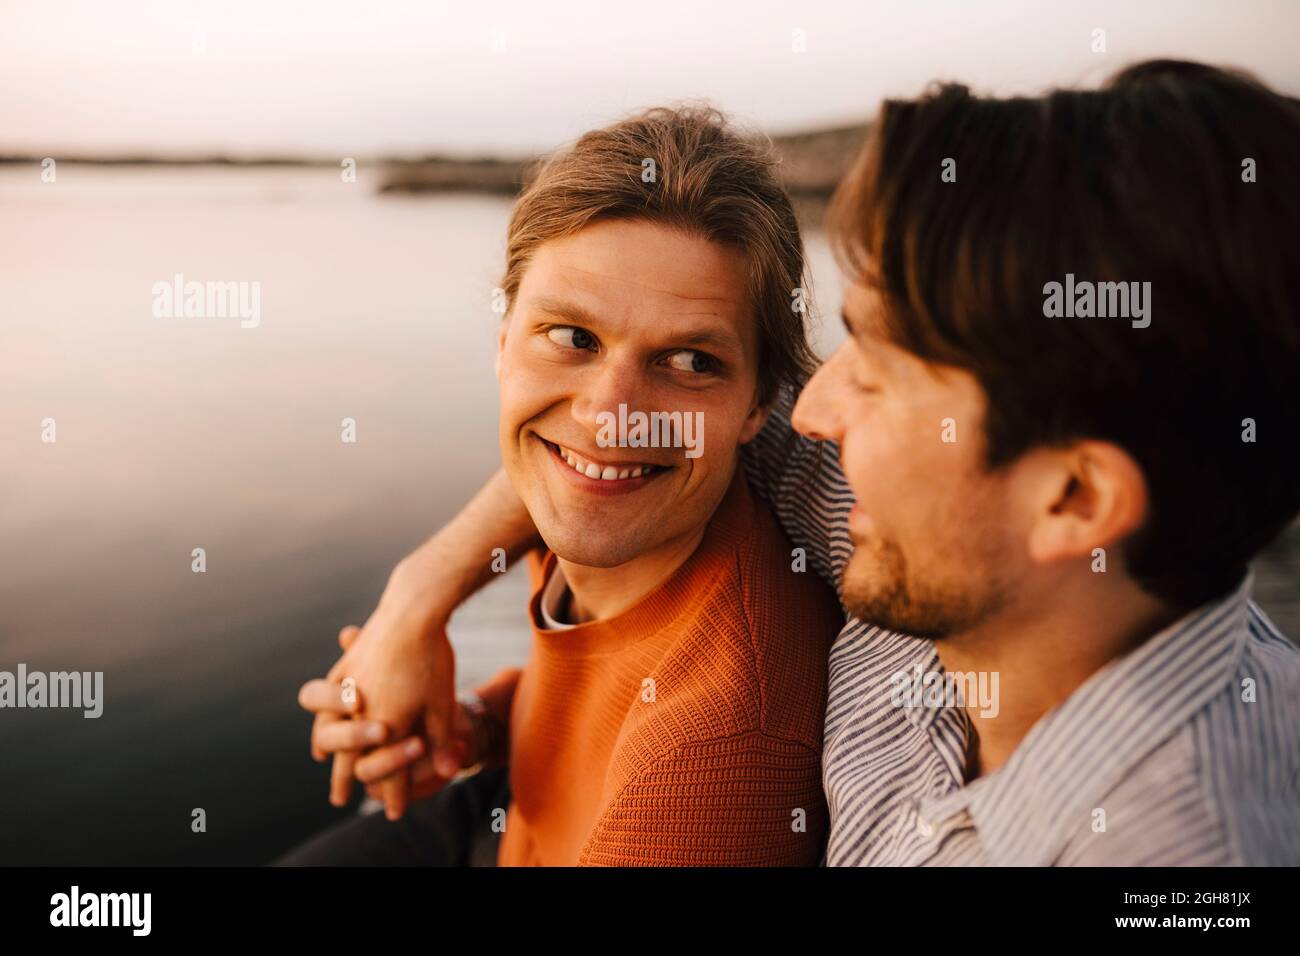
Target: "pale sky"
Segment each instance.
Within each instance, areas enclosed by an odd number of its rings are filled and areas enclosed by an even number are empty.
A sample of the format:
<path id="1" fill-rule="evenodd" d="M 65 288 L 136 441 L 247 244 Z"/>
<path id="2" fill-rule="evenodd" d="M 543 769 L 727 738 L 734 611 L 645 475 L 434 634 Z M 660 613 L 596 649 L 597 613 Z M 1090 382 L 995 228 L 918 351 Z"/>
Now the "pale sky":
<path id="1" fill-rule="evenodd" d="M 400 2 L 396 0 L 215 0 L 1 0 L 0 5 L 0 152 L 102 151 L 369 156 L 389 152 L 530 152 L 549 148 L 632 109 L 685 98 L 708 99 L 743 121 L 776 132 L 865 119 L 885 95 L 915 95 L 932 79 L 960 80 L 985 93 L 1031 93 L 1059 84 L 1094 85 L 1119 66 L 1154 56 L 1173 56 L 1244 67 L 1278 88 L 1300 96 L 1300 1 L 1149 0 L 1120 2 L 929 0 L 879 2 L 648 0 L 644 3 L 603 0 Z M 1094 28 L 1106 30 L 1106 53 L 1090 51 Z M 795 53 L 796 31 L 802 31 L 805 51 Z"/>

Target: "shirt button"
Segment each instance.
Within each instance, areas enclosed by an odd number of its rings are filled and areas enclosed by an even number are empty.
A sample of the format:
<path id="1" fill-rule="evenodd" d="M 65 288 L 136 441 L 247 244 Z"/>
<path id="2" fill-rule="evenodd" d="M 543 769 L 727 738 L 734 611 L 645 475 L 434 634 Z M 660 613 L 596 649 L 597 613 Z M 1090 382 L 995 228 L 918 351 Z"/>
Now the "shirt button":
<path id="1" fill-rule="evenodd" d="M 926 819 L 918 816 L 916 827 L 918 833 L 923 837 L 928 839 L 934 835 L 934 826 Z"/>

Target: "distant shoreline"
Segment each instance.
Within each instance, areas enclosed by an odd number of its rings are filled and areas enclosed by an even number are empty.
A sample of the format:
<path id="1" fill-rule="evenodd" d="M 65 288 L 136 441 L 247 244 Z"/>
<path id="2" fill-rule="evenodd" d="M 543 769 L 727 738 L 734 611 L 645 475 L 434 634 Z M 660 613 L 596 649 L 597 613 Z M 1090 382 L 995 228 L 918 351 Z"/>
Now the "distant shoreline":
<path id="1" fill-rule="evenodd" d="M 403 194 L 475 192 L 509 196 L 519 193 L 537 156 L 515 157 L 484 156 L 463 158 L 432 155 L 423 157 L 357 157 L 358 166 L 380 170 L 378 192 Z M 865 135 L 866 124 L 855 125 L 772 137 L 772 142 L 781 160 L 781 173 L 789 191 L 803 209 L 822 207 L 848 168 Z M 143 154 L 96 155 L 88 154 L 54 156 L 59 163 L 113 167 L 223 167 L 232 169 L 249 168 L 340 168 L 342 159 L 279 156 L 241 157 L 221 155 L 163 157 Z M 0 153 L 0 167 L 27 164 L 39 166 L 46 156 Z"/>

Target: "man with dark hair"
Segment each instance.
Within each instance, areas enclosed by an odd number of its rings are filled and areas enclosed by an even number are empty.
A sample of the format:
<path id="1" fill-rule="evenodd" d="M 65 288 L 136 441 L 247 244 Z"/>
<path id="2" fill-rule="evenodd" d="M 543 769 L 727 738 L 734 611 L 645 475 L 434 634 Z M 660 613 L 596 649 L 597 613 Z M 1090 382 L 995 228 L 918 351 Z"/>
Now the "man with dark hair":
<path id="1" fill-rule="evenodd" d="M 1300 416 L 1287 388 L 1300 363 L 1300 182 L 1300 110 L 1250 79 L 1198 65 L 1155 61 L 1123 72 L 1099 92 L 1058 91 L 1040 99 L 981 100 L 952 85 L 912 102 L 887 103 L 832 208 L 831 234 L 853 283 L 842 310 L 851 337 L 802 392 L 792 423 L 802 434 L 835 442 L 854 505 L 847 518 L 852 555 L 831 554 L 847 610 L 868 625 L 841 636 L 832 652 L 824 776 L 832 813 L 831 864 L 1218 864 L 1300 862 L 1300 657 L 1251 600 L 1247 564 L 1300 510 Z M 1128 315 L 1104 307 L 1099 295 L 1128 285 Z M 1067 289 L 1073 308 L 1053 308 Z"/>
<path id="2" fill-rule="evenodd" d="M 791 416 L 779 404 L 746 454 L 751 480 L 819 574 L 837 583 L 850 619 L 831 650 L 823 775 L 832 823 L 829 864 L 1300 864 L 1300 656 L 1250 599 L 1249 561 L 1300 511 L 1300 407 L 1288 392 L 1300 359 L 1300 186 L 1300 108 L 1248 77 L 1195 64 L 1161 61 L 1127 69 L 1099 91 L 1060 91 L 1035 99 L 980 99 L 953 85 L 914 101 L 886 103 L 832 207 L 831 234 L 852 282 L 842 312 L 851 336 L 805 387 Z M 518 506 L 495 481 L 469 511 L 404 563 L 354 651 L 375 672 L 398 669 L 415 654 L 447 657 L 440 631 L 449 611 L 485 574 L 455 559 L 523 538 Z"/>

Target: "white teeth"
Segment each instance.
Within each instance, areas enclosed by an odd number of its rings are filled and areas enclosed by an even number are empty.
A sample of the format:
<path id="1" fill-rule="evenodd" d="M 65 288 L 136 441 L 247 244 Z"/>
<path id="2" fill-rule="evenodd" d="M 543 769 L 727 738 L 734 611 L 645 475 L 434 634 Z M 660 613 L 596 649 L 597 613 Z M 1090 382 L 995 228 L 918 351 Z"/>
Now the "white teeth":
<path id="1" fill-rule="evenodd" d="M 601 466 L 595 463 L 587 461 L 563 446 L 555 445 L 560 457 L 575 470 L 589 478 L 610 481 L 641 477 L 648 474 L 653 470 L 653 466 L 643 466 L 619 468 L 613 465 Z"/>

